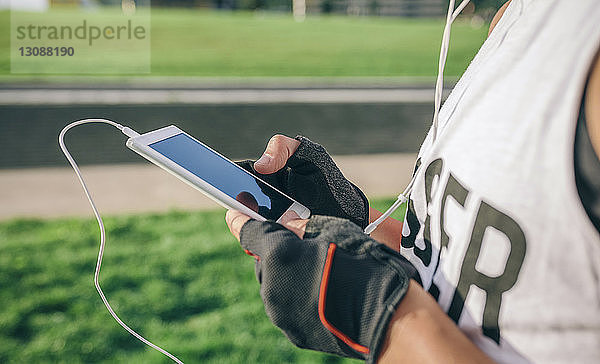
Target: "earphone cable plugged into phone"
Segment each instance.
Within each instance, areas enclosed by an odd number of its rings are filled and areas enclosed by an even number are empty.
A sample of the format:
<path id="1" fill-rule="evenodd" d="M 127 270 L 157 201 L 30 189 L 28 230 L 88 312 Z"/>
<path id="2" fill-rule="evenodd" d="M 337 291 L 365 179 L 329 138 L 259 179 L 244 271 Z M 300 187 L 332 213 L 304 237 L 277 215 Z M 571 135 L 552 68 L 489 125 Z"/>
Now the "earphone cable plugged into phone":
<path id="1" fill-rule="evenodd" d="M 110 120 L 102 119 L 85 119 L 70 123 L 62 129 L 58 137 L 59 145 L 62 151 L 74 170 L 82 186 L 86 196 L 91 206 L 99 226 L 101 235 L 100 246 L 94 276 L 94 284 L 104 304 L 114 319 L 126 330 L 132 335 L 145 344 L 160 352 L 177 363 L 182 364 L 183 362 L 173 355 L 165 350 L 149 341 L 132 329 L 121 320 L 111 307 L 99 284 L 99 273 L 102 262 L 106 240 L 105 228 L 103 221 L 87 187 L 82 176 L 81 171 L 65 145 L 64 141 L 64 137 L 67 131 L 74 127 L 84 124 L 91 123 L 104 123 L 115 127 L 128 137 L 136 137 L 140 134 L 130 128 Z"/>

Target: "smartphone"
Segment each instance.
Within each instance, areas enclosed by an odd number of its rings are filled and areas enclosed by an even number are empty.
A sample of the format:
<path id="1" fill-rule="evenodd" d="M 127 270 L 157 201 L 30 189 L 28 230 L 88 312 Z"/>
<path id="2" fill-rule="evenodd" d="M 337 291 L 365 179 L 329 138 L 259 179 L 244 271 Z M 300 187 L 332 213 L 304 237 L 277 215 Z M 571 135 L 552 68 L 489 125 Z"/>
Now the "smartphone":
<path id="1" fill-rule="evenodd" d="M 200 191 L 227 209 L 234 209 L 244 213 L 259 221 L 272 220 L 279 222 L 282 216 L 289 211 L 293 211 L 301 218 L 309 218 L 310 210 L 301 204 L 247 171 L 201 142 L 175 126 L 172 125 L 131 138 L 126 141 L 127 147 Z"/>

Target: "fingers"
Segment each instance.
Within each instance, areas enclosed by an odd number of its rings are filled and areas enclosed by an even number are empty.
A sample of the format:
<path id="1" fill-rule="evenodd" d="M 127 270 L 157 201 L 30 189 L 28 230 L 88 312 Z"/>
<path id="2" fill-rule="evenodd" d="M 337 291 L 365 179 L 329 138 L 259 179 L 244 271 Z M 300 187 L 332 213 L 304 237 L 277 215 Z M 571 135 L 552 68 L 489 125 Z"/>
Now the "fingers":
<path id="1" fill-rule="evenodd" d="M 296 150 L 300 143 L 298 140 L 282 135 L 274 135 L 269 141 L 265 151 L 259 160 L 255 162 L 254 167 L 256 171 L 262 174 L 270 174 L 278 171 L 285 166 L 287 161 Z"/>
<path id="2" fill-rule="evenodd" d="M 295 233 L 298 237 L 302 239 L 304 235 L 306 225 L 308 221 L 307 219 L 300 219 L 296 213 L 292 211 L 289 211 L 281 217 L 280 224 Z M 239 241 L 241 229 L 246 222 L 252 218 L 236 210 L 228 210 L 225 217 L 226 222 L 231 232 Z"/>
<path id="3" fill-rule="evenodd" d="M 240 232 L 242 227 L 250 218 L 250 217 L 236 210 L 228 210 L 226 214 L 225 219 L 230 231 L 236 238 L 239 242 L 240 236 Z"/>
<path id="4" fill-rule="evenodd" d="M 300 219 L 296 213 L 292 211 L 288 211 L 280 220 L 280 224 L 297 235 L 301 239 L 303 238 L 306 225 L 309 221 L 306 219 Z M 235 236 L 238 241 L 240 240 L 240 231 L 246 222 L 252 218 L 236 210 L 228 210 L 226 214 L 225 219 L 231 233 Z"/>
<path id="5" fill-rule="evenodd" d="M 292 210 L 288 210 L 276 221 L 282 225 L 284 225 L 291 220 L 300 219 L 299 215 L 294 211 Z"/>
<path id="6" fill-rule="evenodd" d="M 301 239 L 303 239 L 305 231 L 305 228 L 308 222 L 308 219 L 294 219 L 288 221 L 282 224 L 287 228 L 287 229 L 293 232 Z"/>
<path id="7" fill-rule="evenodd" d="M 301 239 L 304 237 L 305 227 L 308 221 L 307 219 L 300 219 L 296 212 L 292 211 L 293 210 L 289 210 L 279 219 L 279 223 L 285 227 L 289 230 L 293 232 Z"/>
<path id="8" fill-rule="evenodd" d="M 251 193 L 244 191 L 243 191 L 236 196 L 236 200 L 252 210 L 258 213 L 259 209 L 259 207 L 258 203 L 255 198 Z"/>

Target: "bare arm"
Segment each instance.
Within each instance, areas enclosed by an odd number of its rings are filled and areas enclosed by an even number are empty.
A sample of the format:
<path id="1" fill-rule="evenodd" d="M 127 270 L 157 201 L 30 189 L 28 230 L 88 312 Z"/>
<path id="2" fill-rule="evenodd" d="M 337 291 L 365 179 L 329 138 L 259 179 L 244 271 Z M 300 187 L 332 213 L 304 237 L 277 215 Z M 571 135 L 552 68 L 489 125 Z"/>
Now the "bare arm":
<path id="1" fill-rule="evenodd" d="M 493 361 L 488 357 L 467 338 L 440 308 L 436 301 L 415 282 L 411 281 L 408 292 L 398 308 L 391 322 L 383 349 L 378 361 L 379 364 L 396 363 L 464 363 L 493 363 Z"/>

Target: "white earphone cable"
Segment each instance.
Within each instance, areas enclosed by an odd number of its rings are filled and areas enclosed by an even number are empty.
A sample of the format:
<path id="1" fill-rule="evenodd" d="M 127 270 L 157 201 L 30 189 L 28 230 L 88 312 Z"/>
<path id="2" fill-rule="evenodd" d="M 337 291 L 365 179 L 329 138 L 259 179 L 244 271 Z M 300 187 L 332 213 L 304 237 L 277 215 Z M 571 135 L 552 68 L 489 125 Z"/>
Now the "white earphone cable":
<path id="1" fill-rule="evenodd" d="M 91 206 L 99 226 L 101 235 L 100 246 L 94 276 L 94 284 L 104 304 L 112 316 L 122 327 L 139 340 L 168 357 L 177 363 L 182 364 L 182 362 L 176 357 L 160 347 L 147 340 L 128 326 L 119 318 L 110 305 L 101 288 L 99 282 L 99 275 L 105 247 L 106 237 L 103 221 L 97 209 L 89 191 L 85 183 L 79 168 L 75 161 L 67 149 L 64 142 L 64 137 L 67 131 L 73 127 L 88 123 L 104 123 L 114 126 L 126 135 L 131 137 L 139 135 L 138 133 L 129 128 L 110 120 L 102 119 L 86 119 L 73 122 L 63 128 L 58 137 L 59 144 L 62 151 L 73 168 L 84 190 L 86 196 Z"/>
<path id="2" fill-rule="evenodd" d="M 431 145 L 433 146 L 438 136 L 439 113 L 441 108 L 441 104 L 443 91 L 443 76 L 449 47 L 451 26 L 454 21 L 466 6 L 470 0 L 463 0 L 455 10 L 455 0 L 450 0 L 441 44 L 437 78 L 434 97 L 434 113 L 432 123 L 432 138 Z M 422 163 L 415 173 L 405 189 L 398 197 L 396 201 L 378 218 L 368 225 L 364 230 L 367 235 L 372 232 L 399 207 L 405 202 L 408 201 L 415 181 L 420 178 L 423 173 Z"/>
<path id="3" fill-rule="evenodd" d="M 434 100 L 435 104 L 434 108 L 432 139 L 432 144 L 435 142 L 438 135 L 438 126 L 439 112 L 441 108 L 441 104 L 443 91 L 443 76 L 449 48 L 450 38 L 451 26 L 454 21 L 466 6 L 469 2 L 469 0 L 465 0 L 454 10 L 455 0 L 450 0 L 446 23 L 443 34 L 438 66 L 438 72 Z"/>

